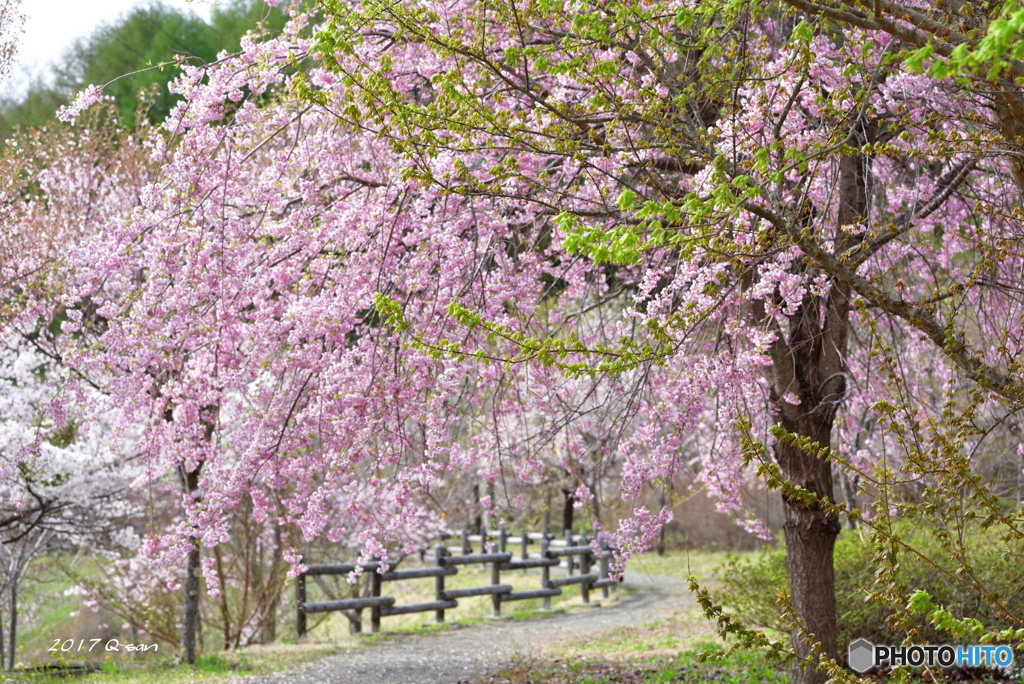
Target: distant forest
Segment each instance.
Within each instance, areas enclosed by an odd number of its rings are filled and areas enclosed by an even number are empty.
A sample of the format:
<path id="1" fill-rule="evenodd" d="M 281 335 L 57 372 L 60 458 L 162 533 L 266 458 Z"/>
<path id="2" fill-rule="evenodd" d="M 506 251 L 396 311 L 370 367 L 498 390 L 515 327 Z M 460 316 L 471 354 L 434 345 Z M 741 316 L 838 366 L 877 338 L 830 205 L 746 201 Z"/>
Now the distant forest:
<path id="1" fill-rule="evenodd" d="M 179 98 L 168 90 L 168 83 L 180 74 L 179 67 L 149 68 L 182 56 L 197 64 L 212 62 L 222 50 L 236 51 L 245 33 L 261 24 L 272 30 L 282 28 L 286 19 L 284 13 L 268 6 L 264 0 L 233 0 L 213 9 L 210 21 L 205 21 L 192 12 L 173 9 L 155 0 L 132 10 L 115 22 L 101 26 L 89 37 L 79 40 L 65 51 L 59 63 L 48 66 L 46 72 L 33 74 L 27 91 L 0 98 L 0 145 L 9 138 L 15 129 L 39 126 L 51 121 L 60 107 L 69 103 L 76 93 L 89 84 L 105 85 L 104 94 L 114 97 L 122 124 L 134 125 L 140 102 L 139 93 L 145 91 L 146 115 L 154 123 L 164 119 Z"/>

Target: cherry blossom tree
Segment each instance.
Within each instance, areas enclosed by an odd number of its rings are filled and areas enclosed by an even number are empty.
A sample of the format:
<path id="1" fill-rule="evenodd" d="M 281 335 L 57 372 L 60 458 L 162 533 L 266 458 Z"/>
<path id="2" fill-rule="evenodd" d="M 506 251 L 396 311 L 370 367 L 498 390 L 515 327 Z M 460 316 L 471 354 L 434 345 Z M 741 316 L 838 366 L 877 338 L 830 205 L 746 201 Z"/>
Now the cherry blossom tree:
<path id="1" fill-rule="evenodd" d="M 127 210 L 134 202 L 127 179 L 145 179 L 144 165 L 138 165 L 123 132 L 103 120 L 109 113 L 99 107 L 83 121 L 89 128 L 51 128 L 22 133 L 10 139 L 0 160 L 0 191 L 3 195 L 5 229 L 0 245 L 3 255 L 0 271 L 5 286 L 0 357 L 0 543 L 5 547 L 0 575 L 8 602 L 8 667 L 14 667 L 19 586 L 35 557 L 58 546 L 103 549 L 133 545 L 134 532 L 123 523 L 137 511 L 134 502 L 125 495 L 135 477 L 130 434 L 122 434 L 120 446 L 111 441 L 113 411 L 93 382 L 81 382 L 76 393 L 68 393 L 69 368 L 62 363 L 64 351 L 78 342 L 59 334 L 68 310 L 101 327 L 88 301 L 67 300 L 69 288 L 74 288 L 63 258 L 69 247 L 97 228 L 97 223 Z"/>
<path id="2" fill-rule="evenodd" d="M 122 456 L 109 450 L 109 436 L 100 420 L 88 425 L 77 423 L 72 415 L 59 425 L 48 416 L 63 383 L 52 365 L 36 352 L 6 348 L 0 355 L 3 383 L 0 393 L 0 467 L 5 471 L 0 480 L 0 587 L 7 598 L 8 634 L 8 667 L 13 669 L 17 634 L 19 587 L 34 559 L 56 545 L 102 548 L 131 545 L 134 532 L 122 524 L 135 510 L 135 506 L 123 496 L 133 478 L 132 469 Z"/>
<path id="3" fill-rule="evenodd" d="M 1012 205 L 1004 201 L 1015 161 L 1004 151 L 1009 114 L 1002 94 L 994 102 L 997 126 L 986 113 L 987 104 L 960 84 L 923 75 L 898 42 L 918 13 L 886 2 L 853 19 L 831 5 L 788 3 L 848 22 L 849 29 L 794 15 L 785 4 L 625 3 L 560 5 L 533 3 L 500 8 L 469 3 L 366 3 L 356 12 L 339 3 L 330 5 L 333 22 L 317 45 L 337 79 L 306 97 L 319 104 L 329 84 L 347 98 L 338 116 L 357 125 L 369 122 L 406 156 L 410 176 L 457 194 L 524 202 L 563 230 L 562 249 L 601 262 L 644 265 L 634 293 L 636 316 L 651 333 L 648 357 L 630 357 L 635 341 L 620 349 L 591 349 L 597 357 L 627 359 L 622 369 L 669 357 L 647 421 L 636 428 L 637 454 L 623 484 L 626 490 L 674 468 L 679 452 L 676 437 L 707 417 L 707 387 L 716 387 L 719 430 L 709 469 L 728 501 L 744 465 L 753 461 L 785 498 L 787 554 L 798 663 L 837 656 L 831 555 L 839 524 L 832 479 L 833 463 L 851 464 L 849 458 L 832 450 L 835 418 L 847 397 L 850 378 L 879 354 L 888 373 L 911 366 L 917 354 L 897 355 L 872 332 L 885 321 L 911 331 L 901 344 L 927 343 L 945 356 L 943 373 L 978 383 L 974 402 L 991 393 L 1005 415 L 1020 409 L 1019 333 L 1005 326 L 1020 302 L 1010 283 L 1020 267 Z M 900 416 L 887 404 L 875 404 L 892 429 L 921 419 L 923 408 L 906 385 L 884 388 L 900 395 Z M 463 318 L 530 348 L 565 355 L 574 345 L 537 342 L 483 316 Z M 953 447 L 931 464 L 951 475 L 966 472 Z M 863 328 L 869 342 L 852 355 L 850 336 Z M 826 676 L 801 666 L 798 682 Z"/>
<path id="4" fill-rule="evenodd" d="M 108 221 L 68 261 L 82 286 L 72 297 L 93 302 L 104 325 L 93 343 L 63 357 L 78 376 L 99 383 L 121 408 L 122 430 L 142 425 L 142 456 L 151 482 L 176 476 L 186 517 L 173 533 L 149 538 L 142 550 L 167 567 L 186 562 L 186 619 L 198 600 L 198 571 L 214 572 L 201 551 L 226 539 L 232 513 L 246 497 L 258 522 L 275 517 L 300 529 L 304 538 L 356 536 L 368 556 L 413 536 L 434 517 L 433 499 L 458 472 L 494 474 L 507 462 L 527 481 L 546 471 L 546 451 L 574 469 L 594 442 L 620 444 L 622 496 L 630 501 L 698 461 L 702 482 L 750 529 L 763 532 L 739 496 L 751 470 L 783 494 L 797 682 L 840 677 L 831 555 L 842 517 L 870 522 L 868 513 L 836 505 L 833 471 L 861 473 L 889 493 L 894 467 L 954 511 L 959 482 L 969 481 L 975 504 L 1019 534 L 1019 519 L 1001 514 L 971 470 L 978 412 L 1011 421 L 1021 405 L 1019 291 L 1013 284 L 1021 269 L 1013 148 L 997 106 L 953 79 L 921 73 L 919 44 L 904 36 L 908 15 L 886 1 L 843 25 L 840 8 L 799 2 L 432 3 L 423 2 L 326 3 L 322 25 L 292 6 L 290 24 L 280 37 L 244 40 L 241 51 L 204 68 L 188 67 L 176 87 L 184 99 L 149 146 L 161 172 L 125 215 Z M 638 506 L 617 532 L 625 553 L 647 548 L 671 513 Z M 846 441 L 866 411 L 885 429 L 866 444 Z M 80 333 L 88 321 L 72 308 L 64 334 Z M 945 384 L 939 401 L 927 392 L 926 376 Z M 885 520 L 892 506 L 878 495 L 874 515 Z M 67 112 L 74 115 L 99 95 L 93 89 Z M 722 619 L 752 643 L 767 640 Z M 288 486 L 295 491 L 276 506 L 272 494 Z M 287 539 L 294 564 L 300 539 Z M 597 406 L 615 407 L 602 422 Z"/>

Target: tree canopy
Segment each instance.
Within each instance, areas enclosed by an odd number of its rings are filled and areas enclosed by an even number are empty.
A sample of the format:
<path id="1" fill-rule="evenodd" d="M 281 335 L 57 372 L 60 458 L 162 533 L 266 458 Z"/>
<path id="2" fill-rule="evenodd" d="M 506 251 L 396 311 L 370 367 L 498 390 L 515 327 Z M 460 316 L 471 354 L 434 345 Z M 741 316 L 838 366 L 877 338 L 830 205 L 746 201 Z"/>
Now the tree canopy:
<path id="1" fill-rule="evenodd" d="M 367 557 L 439 529 L 439 514 L 467 472 L 504 485 L 492 507 L 517 505 L 507 480 L 536 485 L 557 472 L 572 475 L 578 503 L 594 498 L 588 475 L 614 464 L 632 514 L 617 525 L 623 556 L 647 547 L 672 513 L 647 503 L 650 492 L 686 470 L 749 530 L 766 532 L 741 499 L 741 483 L 757 476 L 783 499 L 795 682 L 841 678 L 831 555 L 843 521 L 864 526 L 875 536 L 878 584 L 868 598 L 906 606 L 910 595 L 893 570 L 906 547 L 890 523 L 900 516 L 931 527 L 969 582 L 984 582 L 970 573 L 963 539 L 979 519 L 1002 549 L 1020 544 L 1021 510 L 1007 508 L 983 478 L 977 461 L 993 432 L 1017 431 L 1024 399 L 1020 211 L 1015 42 L 985 43 L 1003 25 L 948 2 L 923 9 L 877 0 L 859 10 L 826 3 L 648 1 L 495 3 L 410 1 L 325 2 L 315 17 L 293 3 L 282 32 L 242 38 L 238 53 L 210 63 L 186 64 L 171 89 L 182 98 L 141 147 L 157 170 L 113 191 L 101 177 L 91 189 L 101 210 L 64 256 L 42 269 L 61 280 L 17 315 L 32 322 L 57 305 L 68 319 L 51 343 L 77 385 L 96 387 L 120 410 L 119 435 L 134 431 L 149 482 L 165 481 L 180 491 L 183 516 L 175 526 L 149 535 L 141 550 L 159 565 L 215 572 L 202 550 L 226 542 L 242 501 L 261 524 L 293 524 L 302 533 L 283 541 L 295 566 L 303 538 L 355 539 Z M 744 644 L 770 644 L 767 636 L 738 627 L 705 601 L 705 609 Z M 62 116 L 71 120 L 102 95 L 92 86 Z M 66 174 L 54 197 L 83 191 L 74 173 Z M 990 596 L 1016 626 L 1024 617 L 1004 597 Z M 1014 631 L 987 636 L 1020 643 Z"/>

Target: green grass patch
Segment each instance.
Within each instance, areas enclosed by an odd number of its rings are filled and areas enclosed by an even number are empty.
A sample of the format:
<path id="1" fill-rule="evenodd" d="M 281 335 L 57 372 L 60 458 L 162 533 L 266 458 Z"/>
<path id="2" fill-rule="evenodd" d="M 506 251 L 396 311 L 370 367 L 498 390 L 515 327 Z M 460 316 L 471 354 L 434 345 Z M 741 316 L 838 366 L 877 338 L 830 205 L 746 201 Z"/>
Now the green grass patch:
<path id="1" fill-rule="evenodd" d="M 701 653 L 721 653 L 720 647 L 711 641 L 674 655 L 617 659 L 588 656 L 534 660 L 518 664 L 492 675 L 469 680 L 470 684 L 668 684 L 686 682 L 722 682 L 726 684 L 781 684 L 788 681 L 788 676 L 781 667 L 768 663 L 760 653 L 738 653 L 725 658 L 702 661 Z"/>
<path id="2" fill-rule="evenodd" d="M 172 654 L 158 656 L 152 653 L 141 653 L 130 659 L 80 660 L 66 659 L 62 662 L 55 658 L 50 670 L 45 663 L 33 669 L 21 669 L 14 672 L 0 673 L 0 682 L 32 682 L 36 684 L 66 684 L 70 682 L 88 684 L 188 684 L 199 682 L 217 682 L 228 676 L 269 673 L 300 665 L 339 652 L 339 647 L 318 643 L 297 645 L 270 645 L 200 656 L 194 666 L 174 666 Z M 99 671 L 82 674 L 76 672 L 73 666 L 86 663 L 99 666 Z"/>
<path id="3" fill-rule="evenodd" d="M 717 581 L 717 569 L 731 554 L 724 552 L 692 551 L 673 551 L 660 556 L 654 553 L 647 553 L 632 557 L 627 564 L 626 573 L 627 578 L 631 574 L 672 577 L 685 580 L 691 574 L 703 583 L 712 583 Z"/>

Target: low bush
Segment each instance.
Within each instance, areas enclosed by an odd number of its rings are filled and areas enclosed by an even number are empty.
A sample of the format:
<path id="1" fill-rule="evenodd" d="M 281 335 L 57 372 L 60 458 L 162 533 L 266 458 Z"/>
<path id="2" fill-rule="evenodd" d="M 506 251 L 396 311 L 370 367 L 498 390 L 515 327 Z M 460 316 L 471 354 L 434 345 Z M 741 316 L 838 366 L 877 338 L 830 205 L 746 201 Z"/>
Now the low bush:
<path id="1" fill-rule="evenodd" d="M 994 537 L 978 532 L 958 546 L 965 557 L 959 560 L 925 531 L 907 528 L 896 532 L 899 543 L 878 550 L 869 537 L 846 530 L 837 542 L 834 559 L 840 647 L 862 637 L 876 644 L 899 644 L 909 637 L 916 643 L 967 643 L 971 638 L 957 640 L 927 622 L 923 616 L 909 613 L 906 609 L 910 594 L 919 589 L 927 591 L 934 602 L 952 612 L 955 617 L 977 619 L 988 630 L 1020 628 L 1024 609 L 1024 583 L 1022 579 L 1022 548 L 1000 548 Z M 780 602 L 789 593 L 784 550 L 780 547 L 755 555 L 729 555 L 717 572 L 723 584 L 716 599 L 737 618 L 751 626 L 789 631 L 789 625 L 782 623 Z M 891 578 L 877 572 L 881 553 L 896 570 Z"/>

